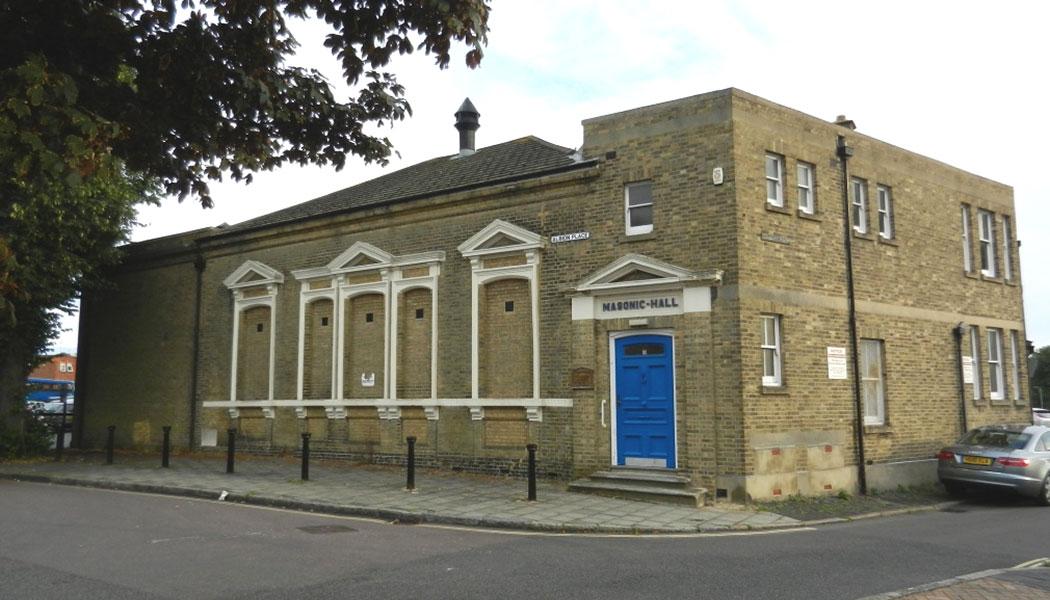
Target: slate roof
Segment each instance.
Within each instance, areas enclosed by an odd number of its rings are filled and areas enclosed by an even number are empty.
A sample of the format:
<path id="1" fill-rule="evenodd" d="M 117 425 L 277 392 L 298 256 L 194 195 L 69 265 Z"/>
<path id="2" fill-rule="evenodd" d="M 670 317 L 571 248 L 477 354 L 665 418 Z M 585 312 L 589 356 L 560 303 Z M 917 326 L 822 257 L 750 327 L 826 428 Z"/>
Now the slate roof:
<path id="1" fill-rule="evenodd" d="M 405 201 L 538 177 L 543 175 L 592 166 L 597 161 L 584 161 L 571 149 L 558 146 L 532 136 L 522 138 L 478 150 L 474 154 L 465 156 L 453 155 L 435 158 L 276 212 L 223 228 L 219 235 L 282 224 L 309 218 L 379 205 Z"/>

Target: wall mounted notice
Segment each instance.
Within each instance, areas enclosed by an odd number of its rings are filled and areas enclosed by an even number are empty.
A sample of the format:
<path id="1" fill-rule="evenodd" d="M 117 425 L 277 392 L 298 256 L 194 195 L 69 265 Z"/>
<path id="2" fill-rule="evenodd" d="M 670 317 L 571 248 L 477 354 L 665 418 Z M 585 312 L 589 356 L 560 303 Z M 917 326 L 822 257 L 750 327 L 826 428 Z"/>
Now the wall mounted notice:
<path id="1" fill-rule="evenodd" d="M 973 384 L 974 382 L 973 362 L 972 357 L 964 356 L 962 358 L 963 380 L 964 384 Z"/>
<path id="2" fill-rule="evenodd" d="M 828 378 L 834 380 L 838 379 L 841 380 L 847 379 L 848 372 L 847 365 L 847 355 L 846 348 L 842 347 L 827 347 Z"/>

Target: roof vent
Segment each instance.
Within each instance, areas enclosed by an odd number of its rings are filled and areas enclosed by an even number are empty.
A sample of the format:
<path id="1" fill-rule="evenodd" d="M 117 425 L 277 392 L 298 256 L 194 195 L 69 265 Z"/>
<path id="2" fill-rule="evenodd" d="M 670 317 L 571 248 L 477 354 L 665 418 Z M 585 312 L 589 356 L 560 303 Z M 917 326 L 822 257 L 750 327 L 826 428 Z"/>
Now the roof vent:
<path id="1" fill-rule="evenodd" d="M 468 97 L 464 101 L 455 114 L 456 120 L 455 126 L 459 133 L 459 156 L 465 156 L 475 154 L 475 131 L 480 127 L 479 122 L 480 115 Z"/>
<path id="2" fill-rule="evenodd" d="M 856 130 L 856 125 L 853 120 L 847 119 L 845 115 L 838 115 L 833 124 L 839 125 L 851 130 Z"/>

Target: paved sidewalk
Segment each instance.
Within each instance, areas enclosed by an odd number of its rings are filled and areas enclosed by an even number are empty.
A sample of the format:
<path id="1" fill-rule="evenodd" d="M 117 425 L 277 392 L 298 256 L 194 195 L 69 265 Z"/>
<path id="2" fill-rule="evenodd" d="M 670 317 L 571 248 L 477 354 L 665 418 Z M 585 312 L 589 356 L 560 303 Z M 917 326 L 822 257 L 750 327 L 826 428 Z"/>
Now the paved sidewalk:
<path id="1" fill-rule="evenodd" d="M 990 570 L 905 590 L 872 596 L 862 600 L 1050 600 L 1050 559 L 1042 559 L 1039 564 L 1024 568 Z"/>
<path id="2" fill-rule="evenodd" d="M 217 499 L 226 491 L 224 500 L 337 514 L 363 516 L 410 523 L 440 523 L 483 527 L 553 531 L 637 534 L 642 533 L 687 533 L 799 526 L 800 521 L 774 513 L 732 506 L 694 508 L 610 498 L 567 492 L 564 483 L 537 482 L 537 502 L 528 502 L 526 480 L 416 470 L 416 491 L 405 491 L 406 473 L 404 468 L 311 461 L 308 482 L 300 481 L 301 463 L 297 458 L 237 457 L 234 474 L 226 474 L 225 456 L 171 456 L 169 468 L 161 468 L 159 455 L 117 454 L 112 465 L 105 465 L 103 454 L 71 453 L 63 462 L 0 463 L 0 477 Z"/>

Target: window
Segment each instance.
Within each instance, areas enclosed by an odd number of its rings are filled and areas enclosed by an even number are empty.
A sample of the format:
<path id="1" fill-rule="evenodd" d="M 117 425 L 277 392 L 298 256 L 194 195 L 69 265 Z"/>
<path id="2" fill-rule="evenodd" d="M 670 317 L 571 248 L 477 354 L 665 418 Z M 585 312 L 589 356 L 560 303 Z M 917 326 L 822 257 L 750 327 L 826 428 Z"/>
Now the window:
<path id="1" fill-rule="evenodd" d="M 1011 227 L 1011 221 L 1009 216 L 1002 215 L 1003 246 L 1004 278 L 1009 281 L 1013 279 L 1012 250 L 1013 241 Z"/>
<path id="2" fill-rule="evenodd" d="M 814 214 L 815 210 L 815 184 L 814 180 L 815 166 L 800 161 L 797 165 L 798 208 L 802 212 L 808 214 Z"/>
<path id="3" fill-rule="evenodd" d="M 778 207 L 783 207 L 784 203 L 783 194 L 784 172 L 783 165 L 783 157 L 775 154 L 766 154 L 765 166 L 767 197 L 767 201 L 770 205 Z"/>
<path id="4" fill-rule="evenodd" d="M 854 230 L 858 233 L 868 233 L 867 208 L 867 183 L 864 179 L 853 178 L 852 183 L 852 192 L 853 190 L 852 205 L 853 210 L 852 221 Z"/>
<path id="5" fill-rule="evenodd" d="M 653 228 L 652 182 L 640 182 L 625 186 L 626 218 L 626 235 L 642 234 L 651 232 Z"/>
<path id="6" fill-rule="evenodd" d="M 1010 330 L 1010 337 L 1011 361 L 1012 375 L 1013 397 L 1015 401 L 1020 401 L 1022 397 L 1021 394 L 1019 341 L 1017 330 Z"/>
<path id="7" fill-rule="evenodd" d="M 423 308 L 417 308 L 415 311 L 415 319 L 423 319 L 425 314 Z"/>
<path id="8" fill-rule="evenodd" d="M 780 386 L 782 382 L 781 339 L 780 334 L 780 317 L 776 315 L 761 315 L 761 343 L 763 370 L 762 382 L 763 386 Z"/>
<path id="9" fill-rule="evenodd" d="M 994 230 L 994 217 L 993 213 L 979 209 L 978 216 L 980 251 L 981 269 L 981 274 L 985 276 L 992 277 L 997 276 L 996 266 Z"/>
<path id="10" fill-rule="evenodd" d="M 893 239 L 894 233 L 892 198 L 891 188 L 879 184 L 877 188 L 879 236 L 884 239 Z"/>
<path id="11" fill-rule="evenodd" d="M 860 346 L 861 389 L 865 413 L 865 425 L 885 425 L 885 384 L 883 364 L 883 340 L 862 339 Z"/>
<path id="12" fill-rule="evenodd" d="M 974 398 L 976 400 L 982 399 L 980 348 L 978 326 L 970 326 L 971 357 L 972 375 Z"/>
<path id="13" fill-rule="evenodd" d="M 961 208 L 962 220 L 962 236 L 963 248 L 964 268 L 966 273 L 973 273 L 974 269 L 972 253 L 972 247 L 970 233 L 970 207 L 964 203 Z"/>
<path id="14" fill-rule="evenodd" d="M 990 397 L 994 400 L 1000 400 L 1004 399 L 1004 383 L 1002 359 L 1002 329 L 989 328 L 987 332 Z"/>

